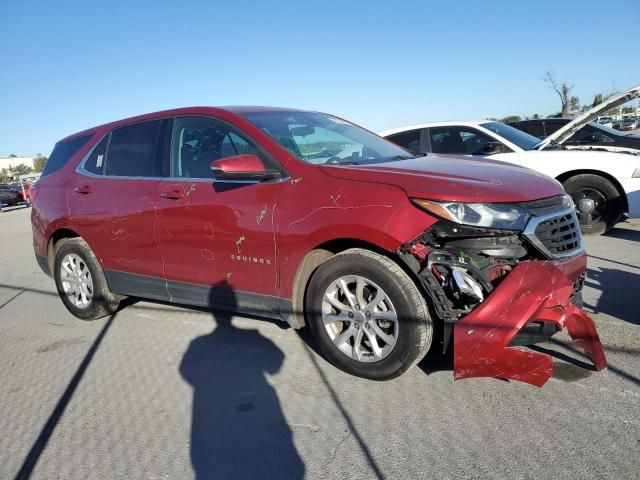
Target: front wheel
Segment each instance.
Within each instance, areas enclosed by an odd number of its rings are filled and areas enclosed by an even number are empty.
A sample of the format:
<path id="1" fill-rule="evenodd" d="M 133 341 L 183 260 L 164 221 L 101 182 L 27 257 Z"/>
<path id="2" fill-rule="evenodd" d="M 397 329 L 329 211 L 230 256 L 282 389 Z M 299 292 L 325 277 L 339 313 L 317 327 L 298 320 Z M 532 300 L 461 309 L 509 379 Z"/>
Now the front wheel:
<path id="1" fill-rule="evenodd" d="M 622 218 L 623 210 L 623 200 L 615 186 L 608 180 L 598 175 L 590 174 L 581 174 L 568 178 L 563 184 L 565 190 L 572 198 L 576 206 L 576 210 L 582 233 L 586 235 L 601 235 L 610 229 Z"/>
<path id="2" fill-rule="evenodd" d="M 311 278 L 306 297 L 306 311 L 310 326 L 321 351 L 332 364 L 350 374 L 375 380 L 385 380 L 399 376 L 422 359 L 431 345 L 432 325 L 425 300 L 413 281 L 398 265 L 386 257 L 364 249 L 350 249 L 331 258 L 318 268 Z"/>

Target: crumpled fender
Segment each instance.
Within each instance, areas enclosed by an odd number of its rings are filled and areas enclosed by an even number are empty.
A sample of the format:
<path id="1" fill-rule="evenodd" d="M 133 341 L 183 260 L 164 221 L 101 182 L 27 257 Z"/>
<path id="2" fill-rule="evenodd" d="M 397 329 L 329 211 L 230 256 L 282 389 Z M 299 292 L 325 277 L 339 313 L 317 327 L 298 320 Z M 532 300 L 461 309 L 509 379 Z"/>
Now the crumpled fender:
<path id="1" fill-rule="evenodd" d="M 552 360 L 550 356 L 533 351 L 507 346 L 525 324 L 535 321 L 553 322 L 561 329 L 566 328 L 572 339 L 582 348 L 598 371 L 607 367 L 607 361 L 594 322 L 584 311 L 569 302 L 573 287 L 571 280 L 560 270 L 563 266 L 552 261 L 531 261 L 518 264 L 513 270 L 482 304 L 454 325 L 454 378 L 489 377 L 522 381 L 539 387 L 545 384 L 552 374 Z"/>

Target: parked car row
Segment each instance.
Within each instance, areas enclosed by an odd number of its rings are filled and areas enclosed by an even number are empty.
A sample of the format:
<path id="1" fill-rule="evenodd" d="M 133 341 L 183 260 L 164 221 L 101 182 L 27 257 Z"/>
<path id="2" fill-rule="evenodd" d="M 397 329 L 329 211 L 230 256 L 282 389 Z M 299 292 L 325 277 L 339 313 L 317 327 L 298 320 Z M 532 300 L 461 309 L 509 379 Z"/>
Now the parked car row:
<path id="1" fill-rule="evenodd" d="M 4 206 L 15 206 L 24 203 L 26 207 L 30 206 L 29 185 L 25 185 L 18 183 L 12 183 L 10 184 L 0 184 L 0 203 Z"/>
<path id="2" fill-rule="evenodd" d="M 419 127 L 411 152 L 341 118 L 317 112 L 257 107 L 196 108 L 158 112 L 92 128 L 58 141 L 32 193 L 33 246 L 40 268 L 53 276 L 62 302 L 73 315 L 89 321 L 115 312 L 124 296 L 225 309 L 282 319 L 295 328 L 310 327 L 321 351 L 334 365 L 354 375 L 380 380 L 397 377 L 421 360 L 430 349 L 446 350 L 452 342 L 455 378 L 492 377 L 517 380 L 540 386 L 551 377 L 552 363 L 549 355 L 510 347 L 543 341 L 564 327 L 598 369 L 606 368 L 606 359 L 593 322 L 579 306 L 587 259 L 574 204 L 558 181 L 522 166 L 479 157 L 507 147 L 524 160 L 555 152 L 532 152 L 524 146 L 539 140 L 499 123 Z M 559 164 L 585 152 L 569 152 L 563 157 L 544 160 Z M 470 155 L 441 155 L 422 151 Z"/>

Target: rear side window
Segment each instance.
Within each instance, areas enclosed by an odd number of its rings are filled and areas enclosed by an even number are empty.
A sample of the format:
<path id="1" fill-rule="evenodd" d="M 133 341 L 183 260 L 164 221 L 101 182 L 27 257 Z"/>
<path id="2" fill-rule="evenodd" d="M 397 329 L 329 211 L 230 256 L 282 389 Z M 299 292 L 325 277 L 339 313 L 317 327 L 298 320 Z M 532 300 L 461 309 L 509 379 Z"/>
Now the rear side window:
<path id="1" fill-rule="evenodd" d="M 159 163 L 156 159 L 156 148 L 161 120 L 157 120 L 121 128 L 112 132 L 108 149 L 105 174 L 113 176 L 156 177 L 161 176 L 161 169 Z"/>
<path id="2" fill-rule="evenodd" d="M 106 151 L 108 144 L 110 136 L 108 134 L 93 150 L 85 163 L 83 168 L 88 172 L 92 173 L 96 175 L 103 175 L 104 173 Z"/>
<path id="3" fill-rule="evenodd" d="M 44 177 L 55 172 L 64 166 L 88 141 L 92 135 L 86 135 L 62 142 L 57 143 L 47 161 L 42 172 L 41 177 Z"/>
<path id="4" fill-rule="evenodd" d="M 413 153 L 419 153 L 420 149 L 420 141 L 421 129 L 416 129 L 418 130 L 413 130 L 390 135 L 387 139 L 394 143 L 403 147 Z"/>

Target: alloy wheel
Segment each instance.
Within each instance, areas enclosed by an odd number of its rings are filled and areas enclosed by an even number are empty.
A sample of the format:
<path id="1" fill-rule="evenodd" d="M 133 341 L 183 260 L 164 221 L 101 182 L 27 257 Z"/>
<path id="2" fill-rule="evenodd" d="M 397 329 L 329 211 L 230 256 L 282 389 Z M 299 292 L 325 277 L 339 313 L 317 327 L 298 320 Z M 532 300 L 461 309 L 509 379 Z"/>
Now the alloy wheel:
<path id="1" fill-rule="evenodd" d="M 322 320 L 327 333 L 335 346 L 343 353 L 354 360 L 362 362 L 375 362 L 383 359 L 389 355 L 396 345 L 399 327 L 397 313 L 387 294 L 376 284 L 365 277 L 354 275 L 340 277 L 329 285 L 324 294 L 322 304 Z"/>
<path id="2" fill-rule="evenodd" d="M 68 254 L 63 259 L 60 265 L 60 278 L 64 292 L 71 303 L 77 308 L 84 309 L 90 305 L 92 300 L 94 291 L 92 277 L 88 266 L 81 257 L 75 254 Z"/>

